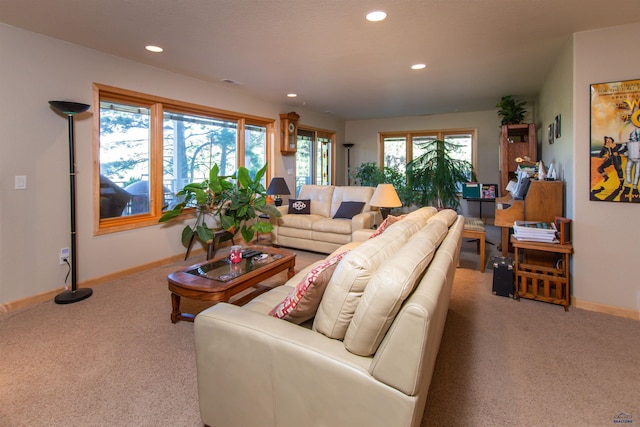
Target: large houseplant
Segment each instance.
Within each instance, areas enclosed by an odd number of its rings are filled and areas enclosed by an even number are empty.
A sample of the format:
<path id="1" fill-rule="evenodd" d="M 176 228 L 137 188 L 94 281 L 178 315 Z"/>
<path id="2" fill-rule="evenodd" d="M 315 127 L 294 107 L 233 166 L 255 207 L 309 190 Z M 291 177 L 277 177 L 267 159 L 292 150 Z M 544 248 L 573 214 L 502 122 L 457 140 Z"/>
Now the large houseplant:
<path id="1" fill-rule="evenodd" d="M 499 109 L 497 113 L 501 118 L 501 125 L 518 124 L 522 123 L 526 114 L 526 109 L 523 107 L 526 105 L 526 101 L 514 99 L 510 94 L 506 96 L 503 96 L 496 106 Z"/>
<path id="2" fill-rule="evenodd" d="M 265 173 L 267 165 L 258 171 L 253 179 L 245 167 L 240 167 L 233 176 L 220 176 L 218 164 L 214 164 L 209 172 L 209 178 L 201 182 L 187 184 L 176 194 L 183 200 L 160 217 L 159 222 L 166 222 L 177 218 L 188 208 L 196 207 L 196 219 L 194 224 L 185 226 L 182 233 L 181 240 L 189 249 L 196 237 L 205 244 L 213 242 L 215 229 L 225 229 L 235 236 L 239 231 L 247 242 L 252 240 L 255 232 L 266 233 L 270 232 L 273 228 L 270 222 L 261 222 L 251 223 L 261 212 L 273 216 L 282 216 L 274 206 L 266 204 L 266 190 L 260 181 Z M 212 219 L 207 223 L 207 217 Z"/>
<path id="3" fill-rule="evenodd" d="M 459 146 L 452 142 L 441 140 L 428 140 L 419 144 L 420 148 L 424 150 L 423 154 L 417 157 L 407 164 L 407 170 L 408 186 L 414 191 L 415 202 L 422 206 L 430 205 L 439 208 L 448 208 L 457 209 L 459 205 L 459 193 L 461 189 L 461 184 L 470 180 L 475 180 L 471 163 L 465 160 L 457 159 L 451 155 Z"/>
<path id="4" fill-rule="evenodd" d="M 404 206 L 410 206 L 413 201 L 412 192 L 406 182 L 406 176 L 402 174 L 396 169 L 386 166 L 381 169 L 376 162 L 365 162 L 358 167 L 354 176 L 355 180 L 359 185 L 375 187 L 379 184 L 386 183 L 392 184 Z"/>
<path id="5" fill-rule="evenodd" d="M 261 181 L 266 172 L 267 164 L 256 173 L 253 179 L 246 167 L 240 167 L 232 177 L 235 181 L 234 185 L 222 193 L 221 197 L 224 208 L 221 215 L 222 227 L 234 235 L 240 232 L 246 242 L 251 241 L 256 233 L 267 233 L 272 231 L 273 227 L 270 222 L 254 221 L 261 213 L 277 217 L 282 215 L 274 205 L 267 204 L 267 197 L 266 190 Z"/>

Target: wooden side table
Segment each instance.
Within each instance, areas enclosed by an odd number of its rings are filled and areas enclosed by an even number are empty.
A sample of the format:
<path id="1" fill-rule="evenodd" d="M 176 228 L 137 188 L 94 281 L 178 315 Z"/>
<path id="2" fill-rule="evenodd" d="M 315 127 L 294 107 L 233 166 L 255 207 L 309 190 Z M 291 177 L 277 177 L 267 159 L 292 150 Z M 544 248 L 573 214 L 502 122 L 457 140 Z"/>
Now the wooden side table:
<path id="1" fill-rule="evenodd" d="M 573 249 L 572 244 L 557 244 L 516 240 L 512 235 L 511 242 L 515 252 L 515 261 L 516 299 L 525 298 L 561 305 L 567 312 L 570 301 L 570 281 L 569 262 Z M 535 256 L 543 254 L 559 255 L 555 261 L 551 263 L 539 262 L 540 257 Z"/>

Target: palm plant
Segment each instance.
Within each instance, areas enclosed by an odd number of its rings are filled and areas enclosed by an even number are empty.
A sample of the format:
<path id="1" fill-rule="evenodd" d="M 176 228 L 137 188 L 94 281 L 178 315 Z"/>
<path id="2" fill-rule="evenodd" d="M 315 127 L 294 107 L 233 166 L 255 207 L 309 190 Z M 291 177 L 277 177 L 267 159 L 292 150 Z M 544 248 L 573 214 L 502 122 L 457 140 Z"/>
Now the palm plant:
<path id="1" fill-rule="evenodd" d="M 454 143 L 442 140 L 427 140 L 418 145 L 425 152 L 407 164 L 407 173 L 409 188 L 413 189 L 415 196 L 415 202 L 423 206 L 431 205 L 440 209 L 445 208 L 457 209 L 459 205 L 459 195 L 461 184 L 475 178 L 473 172 L 471 163 L 452 157 L 451 153 L 461 146 Z"/>

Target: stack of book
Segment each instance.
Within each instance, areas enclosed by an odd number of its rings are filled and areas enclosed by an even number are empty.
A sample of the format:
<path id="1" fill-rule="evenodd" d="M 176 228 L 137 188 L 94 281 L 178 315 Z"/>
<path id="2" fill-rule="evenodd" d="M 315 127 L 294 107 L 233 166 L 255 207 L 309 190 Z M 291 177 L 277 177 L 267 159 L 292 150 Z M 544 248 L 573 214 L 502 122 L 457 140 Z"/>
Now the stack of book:
<path id="1" fill-rule="evenodd" d="M 557 236 L 557 228 L 553 222 L 529 221 L 514 221 L 514 237 L 519 240 L 524 241 L 531 241 L 549 243 L 559 243 Z"/>

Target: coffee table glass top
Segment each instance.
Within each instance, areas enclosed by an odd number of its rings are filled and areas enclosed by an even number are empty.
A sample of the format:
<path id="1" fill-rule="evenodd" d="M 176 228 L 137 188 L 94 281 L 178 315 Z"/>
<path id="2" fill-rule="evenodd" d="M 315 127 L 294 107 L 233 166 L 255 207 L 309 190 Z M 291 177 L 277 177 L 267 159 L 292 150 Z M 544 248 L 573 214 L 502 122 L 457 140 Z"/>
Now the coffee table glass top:
<path id="1" fill-rule="evenodd" d="M 284 257 L 282 254 L 271 254 L 264 252 L 262 254 L 256 255 L 250 258 L 243 258 L 240 263 L 232 264 L 228 256 L 220 260 L 200 265 L 193 269 L 185 271 L 186 273 L 213 280 L 223 282 L 227 282 L 273 262 Z"/>

